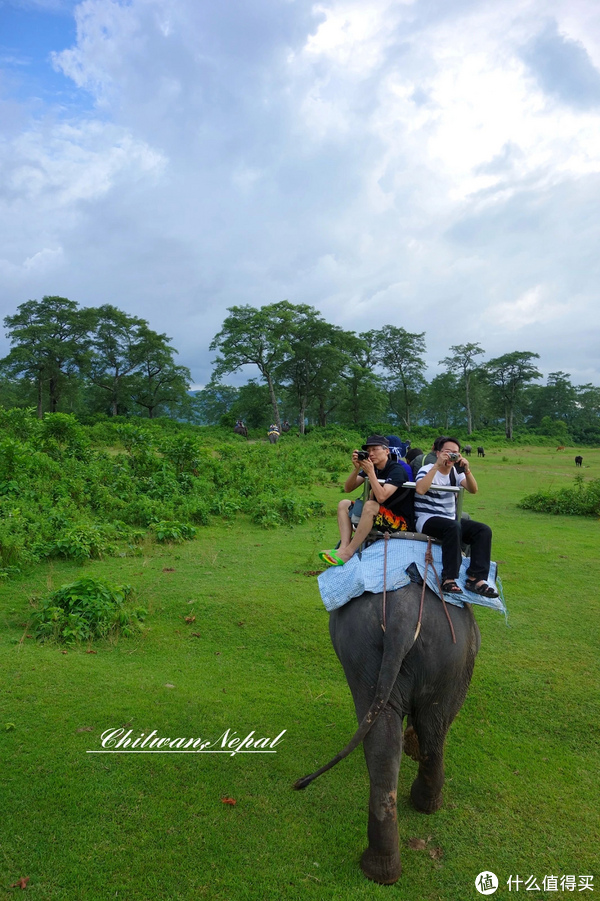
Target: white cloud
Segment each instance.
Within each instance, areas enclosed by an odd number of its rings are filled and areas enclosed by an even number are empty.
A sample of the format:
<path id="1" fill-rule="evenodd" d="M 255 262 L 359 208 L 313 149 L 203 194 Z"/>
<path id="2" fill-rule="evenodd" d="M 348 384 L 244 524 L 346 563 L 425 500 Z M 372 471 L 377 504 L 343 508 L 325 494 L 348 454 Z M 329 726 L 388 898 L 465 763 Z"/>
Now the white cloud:
<path id="1" fill-rule="evenodd" d="M 515 300 L 500 303 L 487 310 L 486 317 L 492 325 L 512 331 L 518 331 L 527 326 L 546 323 L 559 317 L 568 315 L 569 309 L 547 299 L 547 293 L 542 285 L 538 285 L 525 292 Z"/>
<path id="2" fill-rule="evenodd" d="M 10 314 L 17 302 L 49 292 L 69 296 L 83 304 L 110 302 L 150 319 L 154 327 L 171 335 L 199 385 L 210 376 L 208 345 L 230 305 L 288 300 L 314 304 L 332 321 L 357 331 L 392 323 L 426 333 L 431 359 L 442 359 L 451 344 L 479 340 L 491 356 L 511 351 L 516 332 L 555 369 L 600 369 L 597 349 L 578 340 L 576 321 L 566 329 L 564 312 L 575 296 L 590 310 L 586 329 L 597 327 L 598 241 L 597 206 L 600 199 L 600 110 L 578 108 L 545 91 L 523 52 L 548 27 L 584 48 L 590 66 L 600 66 L 600 11 L 584 0 L 506 0 L 501 4 L 462 0 L 422 3 L 381 0 L 301 0 L 283 4 L 275 0 L 232 0 L 224 5 L 191 0 L 85 0 L 76 8 L 77 42 L 66 50 L 57 47 L 53 63 L 91 100 L 77 117 L 50 104 L 0 145 L 0 293 Z M 561 329 L 563 361 L 557 364 L 553 330 Z"/>

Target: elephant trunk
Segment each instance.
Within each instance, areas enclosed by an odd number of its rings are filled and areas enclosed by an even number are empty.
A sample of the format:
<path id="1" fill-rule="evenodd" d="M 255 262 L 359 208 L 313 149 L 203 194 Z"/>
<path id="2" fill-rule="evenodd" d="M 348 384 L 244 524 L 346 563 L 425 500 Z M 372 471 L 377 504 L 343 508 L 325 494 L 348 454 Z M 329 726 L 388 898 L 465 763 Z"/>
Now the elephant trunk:
<path id="1" fill-rule="evenodd" d="M 296 790 L 305 789 L 312 781 L 331 768 L 354 751 L 362 742 L 377 718 L 388 702 L 405 657 L 413 645 L 417 637 L 417 631 L 409 630 L 409 635 L 403 634 L 407 628 L 402 622 L 402 617 L 398 615 L 396 628 L 394 623 L 388 623 L 387 629 L 384 635 L 383 655 L 374 699 L 351 740 L 340 752 L 326 764 L 313 773 L 297 780 L 292 787 Z"/>

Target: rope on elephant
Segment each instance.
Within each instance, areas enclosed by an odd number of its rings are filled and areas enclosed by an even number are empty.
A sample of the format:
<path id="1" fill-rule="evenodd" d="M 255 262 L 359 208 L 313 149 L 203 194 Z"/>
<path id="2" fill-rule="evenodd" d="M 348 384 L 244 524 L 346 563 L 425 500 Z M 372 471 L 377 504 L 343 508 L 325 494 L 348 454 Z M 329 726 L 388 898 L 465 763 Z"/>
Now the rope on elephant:
<path id="1" fill-rule="evenodd" d="M 430 564 L 435 575 L 440 598 L 442 602 L 443 608 L 450 627 L 453 643 L 456 643 L 456 636 L 443 593 L 438 573 L 434 562 L 431 543 L 431 538 L 428 538 L 427 547 L 425 554 L 425 571 L 422 588 L 418 622 L 414 638 L 415 642 L 420 632 L 423 607 L 424 603 L 425 591 L 427 584 L 427 570 Z"/>
<path id="2" fill-rule="evenodd" d="M 384 532 L 384 556 L 383 579 L 382 611 L 382 629 L 385 634 L 386 628 L 386 585 L 387 563 L 387 553 L 389 537 L 389 532 Z"/>

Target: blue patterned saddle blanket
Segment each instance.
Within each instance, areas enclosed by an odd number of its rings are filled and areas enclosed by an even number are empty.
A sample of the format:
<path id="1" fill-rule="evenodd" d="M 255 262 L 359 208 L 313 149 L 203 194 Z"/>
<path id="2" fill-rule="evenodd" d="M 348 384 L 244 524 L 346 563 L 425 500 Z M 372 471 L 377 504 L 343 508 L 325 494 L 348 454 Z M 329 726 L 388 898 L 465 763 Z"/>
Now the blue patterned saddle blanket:
<path id="1" fill-rule="evenodd" d="M 332 611 L 365 592 L 380 593 L 384 590 L 384 565 L 385 541 L 380 539 L 363 551 L 361 555 L 355 554 L 344 566 L 332 567 L 322 573 L 318 578 L 319 590 L 326 609 Z M 425 554 L 428 544 L 423 541 L 407 539 L 387 541 L 386 590 L 391 591 L 408 585 L 411 580 L 409 569 L 414 563 L 422 580 L 425 576 Z M 465 585 L 470 559 L 464 557 L 457 582 L 462 589 L 462 594 L 444 593 L 445 600 L 449 603 L 462 607 L 465 602 L 495 609 L 507 615 L 502 589 L 495 562 L 491 563 L 487 580 L 499 593 L 499 598 L 487 598 L 466 590 Z M 436 571 L 441 578 L 442 565 L 440 545 L 432 544 L 432 552 Z M 430 565 L 427 569 L 427 584 L 435 594 L 439 594 L 435 573 Z"/>

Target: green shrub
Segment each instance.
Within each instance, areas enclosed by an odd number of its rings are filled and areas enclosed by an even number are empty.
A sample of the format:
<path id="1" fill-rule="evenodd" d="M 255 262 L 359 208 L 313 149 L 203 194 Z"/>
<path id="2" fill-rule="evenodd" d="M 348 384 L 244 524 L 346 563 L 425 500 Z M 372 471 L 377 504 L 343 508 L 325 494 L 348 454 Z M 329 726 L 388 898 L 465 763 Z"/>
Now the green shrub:
<path id="1" fill-rule="evenodd" d="M 174 521 L 162 521 L 153 524 L 152 529 L 156 536 L 157 541 L 162 542 L 179 542 L 185 540 L 189 540 L 195 537 L 196 529 L 192 526 L 185 523 Z"/>
<path id="2" fill-rule="evenodd" d="M 525 496 L 518 505 L 523 509 L 558 515 L 571 515 L 600 516 L 600 478 L 585 483 L 582 475 L 578 474 L 575 478 L 575 488 L 564 488 L 554 493 L 546 492 L 538 492 Z"/>
<path id="3" fill-rule="evenodd" d="M 51 640 L 68 643 L 80 641 L 90 641 L 120 634 L 127 637 L 139 630 L 147 611 L 142 608 L 129 611 L 124 609 L 125 600 L 131 596 L 132 588 L 127 585 L 115 585 L 91 578 L 85 578 L 61 587 L 42 600 L 40 608 L 34 613 L 30 624 L 35 637 L 42 641 Z"/>
<path id="4" fill-rule="evenodd" d="M 115 546 L 109 543 L 105 529 L 98 526 L 78 525 L 64 532 L 66 533 L 48 546 L 47 556 L 61 556 L 79 561 L 87 559 L 99 559 L 105 554 L 110 555 L 116 552 Z"/>

